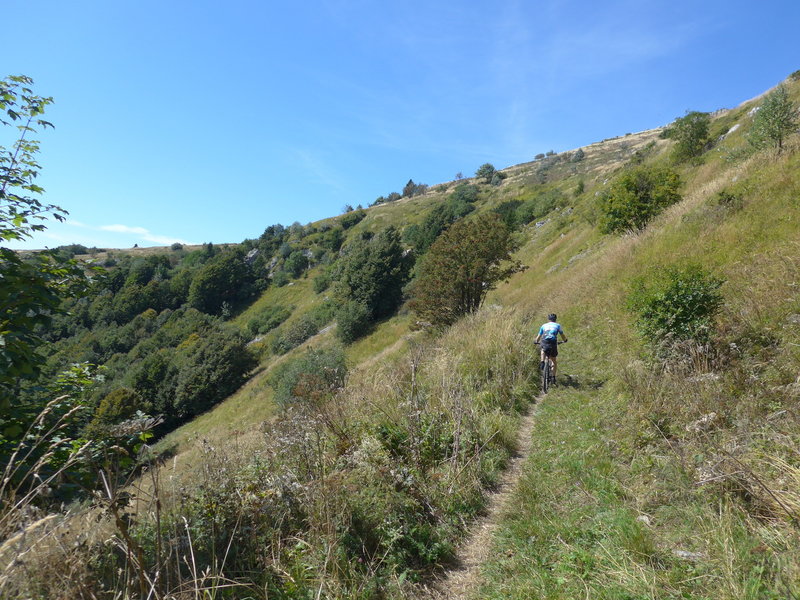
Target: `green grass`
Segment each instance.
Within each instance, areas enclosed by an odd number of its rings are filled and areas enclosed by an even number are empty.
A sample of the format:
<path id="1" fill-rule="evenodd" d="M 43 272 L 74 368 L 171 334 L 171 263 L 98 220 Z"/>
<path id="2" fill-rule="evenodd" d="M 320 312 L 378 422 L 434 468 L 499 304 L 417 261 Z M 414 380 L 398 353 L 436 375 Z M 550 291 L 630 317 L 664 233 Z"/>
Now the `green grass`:
<path id="1" fill-rule="evenodd" d="M 793 387 L 800 362 L 800 327 L 786 325 L 800 309 L 796 288 L 800 275 L 797 228 L 800 221 L 800 152 L 764 153 L 737 163 L 712 155 L 699 167 L 685 169 L 684 201 L 662 214 L 640 236 L 600 238 L 588 223 L 575 219 L 563 230 L 554 222 L 534 231 L 519 254 L 531 268 L 494 292 L 489 301 L 525 308 L 534 327 L 552 310 L 557 311 L 572 341 L 560 356 L 560 372 L 569 383 L 546 397 L 537 416 L 533 452 L 495 540 L 494 558 L 483 568 L 483 583 L 475 598 L 724 598 L 781 598 L 798 596 L 798 543 L 790 512 L 799 504 L 787 481 L 795 481 L 800 444 L 795 416 L 775 423 L 773 415 L 797 409 L 798 400 Z M 728 358 L 694 368 L 712 369 L 712 379 L 683 390 L 677 378 L 647 366 L 645 350 L 633 326 L 634 316 L 625 307 L 630 281 L 646 271 L 689 262 L 699 263 L 725 278 L 725 305 L 717 321 L 717 345 L 724 349 L 731 341 L 743 346 Z M 710 434 L 688 435 L 686 427 L 713 409 L 722 421 Z M 741 208 L 719 207 L 715 196 L 720 189 L 733 189 L 744 198 Z M 739 357 L 743 353 L 761 362 L 755 374 Z M 708 469 L 718 479 L 700 485 Z"/>
<path id="2" fill-rule="evenodd" d="M 576 166 L 564 162 L 547 171 L 548 183 L 534 183 L 536 162 L 508 169 L 509 177 L 500 188 L 483 187 L 479 211 L 551 186 L 562 190 L 574 203 L 573 211 L 552 211 L 543 227 L 525 227 L 518 256 L 529 268 L 490 294 L 486 304 L 515 309 L 515 321 L 501 326 L 526 329 L 530 341 L 548 312 L 557 312 L 571 340 L 560 356 L 561 385 L 542 402 L 533 436 L 533 451 L 497 535 L 492 560 L 484 566 L 479 598 L 592 598 L 622 600 L 653 598 L 783 598 L 798 594 L 800 544 L 789 514 L 800 509 L 800 497 L 787 482 L 800 481 L 797 373 L 800 368 L 800 328 L 788 319 L 800 312 L 797 283 L 800 278 L 800 154 L 795 146 L 778 158 L 770 152 L 730 161 L 729 150 L 742 143 L 744 126 L 696 165 L 681 165 L 684 200 L 663 213 L 637 236 L 602 236 L 592 224 L 594 193 L 639 150 L 655 139 L 657 144 L 647 160 L 666 161 L 670 145 L 653 130 L 586 146 L 586 160 Z M 724 279 L 725 305 L 716 322 L 716 354 L 690 374 L 713 376 L 684 390 L 675 363 L 662 371 L 650 362 L 626 304 L 631 281 L 647 271 L 695 261 Z M 343 407 L 347 423 L 401 423 L 410 413 L 403 394 L 418 344 L 409 341 L 414 316 L 401 312 L 346 349 L 351 378 Z M 444 399 L 455 390 L 479 390 L 468 404 L 516 402 L 531 390 L 520 385 L 512 394 L 492 378 L 520 367 L 493 364 L 511 352 L 491 346 L 494 333 L 470 330 L 467 319 L 444 335 L 449 351 L 428 344 L 426 360 L 436 367 L 434 379 Z M 164 439 L 158 447 L 176 449 L 187 466 L 200 459 L 197 441 L 256 440 L 262 424 L 276 414 L 266 376 L 284 358 L 266 357 L 251 381 L 225 402 Z M 417 222 L 447 194 L 434 193 L 371 209 L 348 234 Z M 312 293 L 310 276 L 283 288 L 272 288 L 234 320 L 241 326 L 269 305 L 295 306 L 295 312 L 284 327 L 321 303 L 324 296 Z M 514 446 L 514 418 L 499 413 L 481 425 L 502 432 L 503 447 Z M 720 418 L 712 431 L 693 435 L 686 427 L 713 410 Z M 719 206 L 715 198 L 722 189 L 734 191 L 742 197 L 742 207 Z M 747 120 L 746 111 L 739 109 L 721 117 L 720 130 Z M 513 353 L 534 353 L 533 347 L 505 332 L 505 339 L 516 339 Z M 306 342 L 315 345 L 333 344 L 333 330 Z M 580 177 L 587 189 L 578 199 L 570 195 Z"/>

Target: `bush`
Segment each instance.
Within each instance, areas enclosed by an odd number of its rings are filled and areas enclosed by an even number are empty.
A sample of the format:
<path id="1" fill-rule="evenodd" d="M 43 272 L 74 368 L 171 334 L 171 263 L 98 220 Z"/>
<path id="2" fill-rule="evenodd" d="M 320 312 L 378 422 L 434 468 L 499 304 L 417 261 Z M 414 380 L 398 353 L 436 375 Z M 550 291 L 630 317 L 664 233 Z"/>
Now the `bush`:
<path id="1" fill-rule="evenodd" d="M 268 332 L 277 327 L 287 319 L 291 314 L 291 309 L 278 305 L 268 307 L 268 308 L 251 319 L 248 323 L 248 330 L 253 335 L 263 334 Z"/>
<path id="2" fill-rule="evenodd" d="M 331 275 L 327 272 L 323 272 L 318 275 L 313 279 L 312 283 L 314 291 L 319 294 L 325 291 L 329 288 L 331 281 Z"/>
<path id="3" fill-rule="evenodd" d="M 344 344 L 349 344 L 364 335 L 369 329 L 372 316 L 370 311 L 366 305 L 360 302 L 354 301 L 348 301 L 337 311 L 336 316 L 337 325 L 336 334 L 337 338 Z"/>
<path id="4" fill-rule="evenodd" d="M 652 218 L 660 213 L 667 207 L 679 201 L 681 197 L 677 191 L 680 185 L 680 179 L 677 173 L 668 168 L 643 166 L 632 169 L 616 178 L 612 183 L 609 190 L 600 197 L 599 206 L 602 216 L 600 223 L 601 230 L 606 233 L 642 230 Z"/>
<path id="5" fill-rule="evenodd" d="M 367 213 L 363 210 L 356 210 L 348 213 L 340 217 L 339 221 L 343 229 L 348 229 L 354 226 L 364 219 Z"/>
<path id="6" fill-rule="evenodd" d="M 709 140 L 710 114 L 701 112 L 693 111 L 677 119 L 670 127 L 669 137 L 676 141 L 672 154 L 673 160 L 680 162 L 692 159 L 700 156 Z"/>
<path id="7" fill-rule="evenodd" d="M 292 277 L 297 278 L 308 268 L 309 262 L 304 252 L 300 250 L 295 250 L 285 259 L 284 266 L 284 270 L 289 273 Z"/>
<path id="8" fill-rule="evenodd" d="M 271 346 L 272 351 L 276 354 L 285 354 L 290 350 L 298 346 L 317 333 L 319 329 L 319 325 L 314 316 L 306 314 L 302 316 L 295 322 L 288 326 L 286 330 L 274 340 Z"/>
<path id="9" fill-rule="evenodd" d="M 337 389 L 343 386 L 346 373 L 344 354 L 341 348 L 336 347 L 325 349 L 310 349 L 300 356 L 277 367 L 270 379 L 270 383 L 275 391 L 275 401 L 281 404 L 285 404 L 299 400 L 317 400 L 332 393 Z"/>
<path id="10" fill-rule="evenodd" d="M 286 285 L 290 282 L 290 277 L 286 272 L 282 271 L 278 271 L 273 274 L 272 283 L 277 287 L 282 287 Z"/>
<path id="11" fill-rule="evenodd" d="M 638 315 L 637 324 L 645 338 L 652 344 L 659 345 L 670 341 L 689 340 L 704 342 L 709 340 L 714 317 L 723 304 L 723 297 L 719 290 L 723 281 L 695 264 L 687 267 L 653 271 L 650 275 L 635 281 L 629 296 L 629 307 Z"/>
<path id="12" fill-rule="evenodd" d="M 477 169 L 474 176 L 480 179 L 487 183 L 491 182 L 493 176 L 495 175 L 496 171 L 495 167 L 490 163 L 485 163 Z"/>

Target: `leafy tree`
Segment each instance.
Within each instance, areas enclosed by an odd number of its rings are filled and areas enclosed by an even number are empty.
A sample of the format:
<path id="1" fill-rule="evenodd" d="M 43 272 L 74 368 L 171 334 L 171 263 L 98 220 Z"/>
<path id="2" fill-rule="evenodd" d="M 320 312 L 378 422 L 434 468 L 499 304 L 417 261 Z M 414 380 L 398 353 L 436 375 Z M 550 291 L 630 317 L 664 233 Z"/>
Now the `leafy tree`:
<path id="1" fill-rule="evenodd" d="M 768 94 L 759 107 L 754 119 L 752 128 L 748 136 L 748 140 L 754 147 L 763 148 L 771 146 L 777 148 L 778 152 L 782 151 L 784 139 L 798 130 L 798 109 L 789 96 L 786 85 L 780 84 L 777 88 Z"/>
<path id="2" fill-rule="evenodd" d="M 118 388 L 104 397 L 97 408 L 87 429 L 89 433 L 95 435 L 110 427 L 134 416 L 138 410 L 148 411 L 149 407 L 143 404 L 138 394 L 129 388 Z"/>
<path id="3" fill-rule="evenodd" d="M 308 259 L 302 250 L 295 250 L 287 257 L 284 263 L 284 268 L 292 277 L 297 278 L 308 268 L 309 264 Z"/>
<path id="4" fill-rule="evenodd" d="M 474 220 L 456 222 L 436 240 L 422 261 L 417 278 L 412 286 L 412 297 L 411 308 L 424 320 L 439 328 L 450 325 L 464 315 L 478 310 L 490 289 L 524 268 L 520 262 L 511 258 L 510 254 L 514 247 L 510 232 L 498 214 L 484 214 Z"/>
<path id="5" fill-rule="evenodd" d="M 370 239 L 358 239 L 349 245 L 339 262 L 336 290 L 336 295 L 343 299 L 359 302 L 366 306 L 374 318 L 381 318 L 392 313 L 402 301 L 402 290 L 407 280 L 410 268 L 410 259 L 406 257 L 400 242 L 400 236 L 395 228 L 389 227 Z"/>
<path id="6" fill-rule="evenodd" d="M 82 269 L 75 262 L 63 260 L 57 251 L 37 252 L 25 258 L 1 244 L 23 240 L 46 227 L 42 223 L 48 216 L 63 221 L 67 212 L 57 206 L 44 204 L 35 197 L 44 191 L 35 181 L 41 168 L 36 159 L 40 143 L 30 138 L 39 129 L 53 126 L 41 117 L 52 99 L 35 95 L 30 87 L 34 82 L 26 76 L 12 76 L 0 81 L 0 124 L 10 127 L 16 123 L 15 137 L 10 147 L 0 146 L 0 282 L 0 409 L 0 415 L 8 409 L 22 380 L 35 378 L 44 359 L 39 352 L 43 333 L 59 311 L 62 298 L 85 290 L 87 282 Z M 5 417 L 0 417 L 0 430 L 5 422 Z"/>
<path id="7" fill-rule="evenodd" d="M 601 230 L 606 233 L 642 230 L 651 219 L 669 206 L 679 201 L 681 197 L 678 192 L 680 179 L 677 173 L 667 168 L 640 166 L 625 172 L 614 180 L 607 191 L 600 197 L 599 202 L 602 215 L 600 223 Z"/>
<path id="8" fill-rule="evenodd" d="M 345 238 L 343 228 L 339 227 L 334 227 L 323 233 L 320 239 L 320 245 L 333 252 L 338 252 Z"/>
<path id="9" fill-rule="evenodd" d="M 475 171 L 475 176 L 480 179 L 487 183 L 491 182 L 492 178 L 496 172 L 495 167 L 490 163 L 484 163 Z"/>
<path id="10" fill-rule="evenodd" d="M 229 250 L 221 253 L 201 268 L 195 275 L 189 288 L 188 301 L 191 306 L 209 314 L 219 314 L 225 302 L 234 305 L 243 300 L 250 297 L 254 293 L 255 276 L 251 269 L 246 263 L 240 251 Z"/>
<path id="11" fill-rule="evenodd" d="M 206 336 L 198 345 L 178 374 L 176 385 L 174 403 L 174 417 L 183 420 L 201 413 L 226 398 L 242 385 L 250 371 L 257 366 L 258 361 L 248 349 L 244 338 L 239 334 L 218 330 L 214 334 Z"/>
<path id="12" fill-rule="evenodd" d="M 702 112 L 692 111 L 677 119 L 670 128 L 669 136 L 676 141 L 672 154 L 674 160 L 680 162 L 692 159 L 700 156 L 709 140 L 710 114 Z"/>

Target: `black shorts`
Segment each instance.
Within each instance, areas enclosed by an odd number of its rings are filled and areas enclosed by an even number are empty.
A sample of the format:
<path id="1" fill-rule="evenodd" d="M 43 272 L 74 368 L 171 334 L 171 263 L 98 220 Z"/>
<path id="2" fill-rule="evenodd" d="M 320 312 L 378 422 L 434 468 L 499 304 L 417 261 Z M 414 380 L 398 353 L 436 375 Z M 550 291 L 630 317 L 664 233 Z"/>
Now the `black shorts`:
<path id="1" fill-rule="evenodd" d="M 553 357 L 558 357 L 558 349 L 557 340 L 541 340 L 541 347 L 546 356 Z"/>

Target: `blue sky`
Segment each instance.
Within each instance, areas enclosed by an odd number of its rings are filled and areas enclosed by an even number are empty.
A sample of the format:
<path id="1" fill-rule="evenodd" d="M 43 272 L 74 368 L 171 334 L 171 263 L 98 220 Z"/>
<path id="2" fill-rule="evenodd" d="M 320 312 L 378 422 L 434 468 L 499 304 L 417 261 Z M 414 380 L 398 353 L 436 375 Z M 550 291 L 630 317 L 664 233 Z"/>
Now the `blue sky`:
<path id="1" fill-rule="evenodd" d="M 501 168 L 528 161 L 538 152 L 568 150 L 610 137 L 663 125 L 690 110 L 709 111 L 738 104 L 757 95 L 800 68 L 800 51 L 796 41 L 800 4 L 795 1 L 564 1 L 559 0 L 482 2 L 326 0 L 299 2 L 172 0 L 58 1 L 2 0 L 3 44 L 0 73 L 33 76 L 37 93 L 56 98 L 46 117 L 57 127 L 41 135 L 44 199 L 70 211 L 68 224 L 54 223 L 23 246 L 41 247 L 73 242 L 108 247 L 164 245 L 174 242 L 235 242 L 260 235 L 268 224 L 312 221 L 339 213 L 344 204 L 369 204 L 378 196 L 401 190 L 407 179 L 431 184 L 452 180 L 458 171 L 470 176 L 484 161 Z M 0 131 L 0 144 L 8 145 L 10 130 Z"/>

